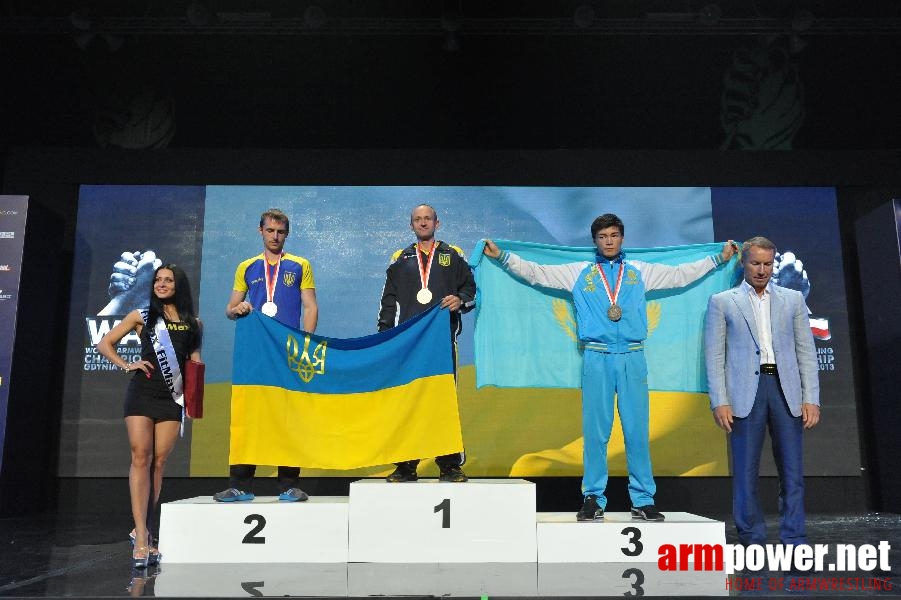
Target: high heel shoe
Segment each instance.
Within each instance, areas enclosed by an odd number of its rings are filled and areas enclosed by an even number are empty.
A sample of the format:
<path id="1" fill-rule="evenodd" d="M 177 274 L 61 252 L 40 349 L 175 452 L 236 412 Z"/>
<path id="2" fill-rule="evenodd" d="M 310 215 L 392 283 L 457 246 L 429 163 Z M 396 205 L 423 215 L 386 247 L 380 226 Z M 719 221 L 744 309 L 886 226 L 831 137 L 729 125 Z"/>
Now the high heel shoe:
<path id="1" fill-rule="evenodd" d="M 150 537 L 148 547 L 149 552 L 147 562 L 147 566 L 154 566 L 159 564 L 161 560 L 161 554 L 156 546 L 153 545 L 154 541 L 152 537 Z M 136 534 L 134 528 L 129 534 L 129 538 L 133 548 L 135 545 Z"/>
<path id="2" fill-rule="evenodd" d="M 135 546 L 132 555 L 132 567 L 135 569 L 146 569 L 149 563 L 150 551 L 149 547 L 145 545 L 141 546 Z"/>

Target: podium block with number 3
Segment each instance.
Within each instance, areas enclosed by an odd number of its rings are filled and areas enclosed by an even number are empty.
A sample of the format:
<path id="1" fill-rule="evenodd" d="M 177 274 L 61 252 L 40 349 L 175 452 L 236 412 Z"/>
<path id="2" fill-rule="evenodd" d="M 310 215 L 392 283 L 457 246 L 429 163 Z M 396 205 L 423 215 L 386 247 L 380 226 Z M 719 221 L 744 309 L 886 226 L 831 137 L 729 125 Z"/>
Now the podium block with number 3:
<path id="1" fill-rule="evenodd" d="M 485 562 L 535 562 L 537 558 L 535 508 L 536 496 L 534 484 L 520 479 L 474 480 L 464 483 L 445 483 L 433 480 L 394 484 L 379 480 L 363 480 L 350 484 L 349 539 L 350 562 L 396 563 Z"/>
<path id="2" fill-rule="evenodd" d="M 581 563 L 598 562 L 621 563 L 656 563 L 659 557 L 659 548 L 666 544 L 673 544 L 678 548 L 680 544 L 725 544 L 725 523 L 683 512 L 667 512 L 665 522 L 650 522 L 631 518 L 631 513 L 606 513 L 604 521 L 598 522 L 576 522 L 575 513 L 537 513 L 538 562 L 543 563 Z"/>

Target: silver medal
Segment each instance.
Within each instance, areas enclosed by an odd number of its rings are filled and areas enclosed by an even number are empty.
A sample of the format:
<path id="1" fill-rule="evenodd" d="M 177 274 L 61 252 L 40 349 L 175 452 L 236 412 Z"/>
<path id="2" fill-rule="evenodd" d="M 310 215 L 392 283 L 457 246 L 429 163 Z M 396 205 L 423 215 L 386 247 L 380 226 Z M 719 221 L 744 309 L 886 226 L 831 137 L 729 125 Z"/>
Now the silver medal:
<path id="1" fill-rule="evenodd" d="M 277 313 L 277 305 L 273 302 L 269 301 L 265 303 L 261 308 L 261 312 L 265 315 L 270 317 L 274 317 Z"/>
<path id="2" fill-rule="evenodd" d="M 431 291 L 427 288 L 423 288 L 417 293 L 416 298 L 419 303 L 425 305 L 431 302 L 433 296 Z"/>

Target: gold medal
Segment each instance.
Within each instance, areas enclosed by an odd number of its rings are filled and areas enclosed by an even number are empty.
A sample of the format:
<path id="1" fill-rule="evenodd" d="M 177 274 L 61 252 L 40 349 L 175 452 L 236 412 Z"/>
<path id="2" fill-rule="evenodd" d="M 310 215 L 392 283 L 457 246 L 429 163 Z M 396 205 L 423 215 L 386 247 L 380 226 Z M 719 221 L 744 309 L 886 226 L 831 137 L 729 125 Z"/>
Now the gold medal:
<path id="1" fill-rule="evenodd" d="M 428 289 L 428 285 L 433 259 L 438 250 L 438 242 L 433 240 L 432 246 L 427 263 L 424 264 L 421 255 L 422 251 L 420 242 L 417 242 L 416 249 L 416 255 L 421 281 L 421 288 L 415 297 L 420 304 L 427 305 L 432 301 L 433 296 L 432 292 Z"/>
<path id="2" fill-rule="evenodd" d="M 417 301 L 421 304 L 426 305 L 430 303 L 433 296 L 431 291 L 427 288 L 423 288 L 417 293 L 416 297 Z"/>

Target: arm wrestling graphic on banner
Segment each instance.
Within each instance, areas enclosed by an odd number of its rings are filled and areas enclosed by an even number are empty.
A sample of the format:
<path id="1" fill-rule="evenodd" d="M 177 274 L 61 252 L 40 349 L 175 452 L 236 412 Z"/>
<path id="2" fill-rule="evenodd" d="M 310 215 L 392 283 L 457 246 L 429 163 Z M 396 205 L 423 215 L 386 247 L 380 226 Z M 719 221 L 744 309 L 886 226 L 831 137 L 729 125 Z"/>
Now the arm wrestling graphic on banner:
<path id="1" fill-rule="evenodd" d="M 148 302 L 146 290 L 152 280 L 154 272 L 163 263 L 152 249 L 144 251 L 123 252 L 120 258 L 113 266 L 113 270 L 110 276 L 108 290 L 110 302 L 98 312 L 98 316 L 119 315 L 125 315 L 136 309 L 147 308 Z"/>

